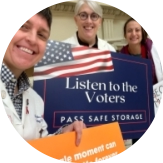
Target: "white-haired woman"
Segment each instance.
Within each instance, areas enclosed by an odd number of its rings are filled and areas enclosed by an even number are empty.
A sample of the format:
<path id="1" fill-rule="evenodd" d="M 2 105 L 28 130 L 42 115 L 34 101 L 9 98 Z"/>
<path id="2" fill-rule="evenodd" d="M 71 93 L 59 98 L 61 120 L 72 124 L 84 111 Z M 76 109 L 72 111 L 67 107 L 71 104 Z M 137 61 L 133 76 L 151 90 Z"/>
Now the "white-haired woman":
<path id="1" fill-rule="evenodd" d="M 102 14 L 103 12 L 101 6 L 94 0 L 78 0 L 75 7 L 75 14 L 74 19 L 78 27 L 78 31 L 71 37 L 63 41 L 64 42 L 76 45 L 82 45 L 100 49 L 101 50 L 107 50 L 115 52 L 116 51 L 113 46 L 109 44 L 105 41 L 97 37 L 97 31 L 102 21 Z M 132 140 L 130 139 L 131 140 L 126 140 L 125 143 L 129 145 L 132 145 Z"/>
<path id="2" fill-rule="evenodd" d="M 115 51 L 114 47 L 103 40 L 97 37 L 97 32 L 100 25 L 101 25 L 103 12 L 101 6 L 97 3 L 93 1 L 85 0 L 79 0 L 76 4 L 74 13 L 75 11 L 74 19 L 76 24 L 78 28 L 78 31 L 71 37 L 63 41 L 64 42 L 76 45 L 81 45 L 88 46 L 93 48 L 97 48 L 101 50 L 106 50 Z"/>

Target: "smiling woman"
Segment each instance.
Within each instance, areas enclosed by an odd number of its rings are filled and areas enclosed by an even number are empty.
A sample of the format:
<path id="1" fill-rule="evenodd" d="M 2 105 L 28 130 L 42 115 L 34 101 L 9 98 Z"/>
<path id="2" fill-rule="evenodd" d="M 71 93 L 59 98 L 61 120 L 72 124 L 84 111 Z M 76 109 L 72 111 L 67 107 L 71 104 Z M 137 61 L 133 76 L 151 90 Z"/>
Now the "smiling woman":
<path id="1" fill-rule="evenodd" d="M 16 33 L 12 39 L 6 51 L 0 73 L 0 86 L 2 99 L 4 106 L 6 112 L 9 119 L 16 130 L 25 140 L 37 139 L 48 135 L 47 125 L 43 117 L 44 113 L 44 104 L 41 98 L 30 86 L 28 77 L 24 71 L 35 65 L 43 56 L 46 48 L 47 41 L 49 37 L 50 32 L 50 28 L 52 20 L 52 16 L 48 7 L 35 15 L 25 22 Z M 54 135 L 68 132 L 72 131 L 76 131 L 76 145 L 79 145 L 81 137 L 82 129 L 85 128 L 85 124 L 81 121 L 76 121 L 68 125 L 64 126 L 59 129 Z"/>
<path id="2" fill-rule="evenodd" d="M 63 41 L 64 42 L 76 45 L 82 45 L 100 49 L 101 50 L 106 50 L 115 51 L 114 47 L 109 44 L 105 41 L 97 37 L 97 32 L 100 26 L 101 26 L 103 13 L 102 10 L 101 6 L 97 3 L 93 1 L 81 0 L 79 0 L 76 4 L 74 14 L 74 19 L 77 26 L 78 30 L 73 36 Z"/>
<path id="3" fill-rule="evenodd" d="M 156 50 L 151 39 L 147 38 L 147 34 L 145 30 L 143 29 L 139 23 L 132 18 L 131 18 L 127 20 L 124 26 L 124 37 L 125 37 L 128 44 L 121 49 L 121 51 L 122 53 L 134 56 L 138 56 L 146 59 L 150 59 L 152 63 L 152 70 L 153 84 L 155 84 L 163 80 L 163 75 L 160 60 Z"/>
<path id="4" fill-rule="evenodd" d="M 143 29 L 139 23 L 132 18 L 131 18 L 127 20 L 124 26 L 124 37 L 125 37 L 128 44 L 121 49 L 121 53 L 128 54 L 126 55 L 131 55 L 136 57 L 140 57 L 145 59 L 149 59 L 151 61 L 152 65 L 152 77 L 153 85 L 163 80 L 163 74 L 161 65 L 159 57 L 157 52 L 155 48 L 151 39 L 147 38 L 147 34 L 145 30 Z M 137 140 L 139 139 L 133 139 L 133 145 Z"/>
<path id="5" fill-rule="evenodd" d="M 10 43 L 6 51 L 4 58 L 4 62 L 7 66 L 15 75 L 18 78 L 23 71 L 31 67 L 35 64 L 43 57 L 47 41 L 50 33 L 50 29 L 46 20 L 38 14 L 36 14 L 29 20 L 24 24 L 22 25 L 13 38 Z"/>

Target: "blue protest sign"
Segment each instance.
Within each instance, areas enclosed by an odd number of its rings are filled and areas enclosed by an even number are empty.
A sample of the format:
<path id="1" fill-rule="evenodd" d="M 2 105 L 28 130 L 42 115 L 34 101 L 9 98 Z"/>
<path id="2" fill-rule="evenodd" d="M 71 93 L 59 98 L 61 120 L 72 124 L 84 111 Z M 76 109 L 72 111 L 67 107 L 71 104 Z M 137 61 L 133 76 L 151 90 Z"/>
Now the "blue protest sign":
<path id="1" fill-rule="evenodd" d="M 138 138 L 141 137 L 148 128 L 154 117 L 153 91 L 152 86 L 151 64 L 149 60 L 138 58 L 117 53 L 111 51 L 111 57 L 109 51 L 100 51 L 96 49 L 95 51 L 91 50 L 86 58 L 80 57 L 77 54 L 74 58 L 73 51 L 81 53 L 81 49 L 73 49 L 70 55 L 68 51 L 68 57 L 71 57 L 70 61 L 67 59 L 61 61 L 61 58 L 66 54 L 68 50 L 60 52 L 59 48 L 64 49 L 63 46 L 68 46 L 67 49 L 72 47 L 67 44 L 57 43 L 57 46 L 53 45 L 50 49 L 47 50 L 45 57 L 35 68 L 35 75 L 34 88 L 43 99 L 45 104 L 44 117 L 48 125 L 49 134 L 55 132 L 58 128 L 67 123 L 71 123 L 75 120 L 83 120 L 88 127 L 117 121 L 119 122 L 124 139 Z M 49 52 L 52 48 L 62 55 L 59 56 L 60 61 L 58 63 L 54 52 Z M 88 61 L 92 64 L 86 64 L 87 58 L 97 57 L 98 54 L 98 61 Z M 53 65 L 46 69 L 44 65 Z M 49 57 L 56 58 L 53 64 L 53 60 Z M 82 59 L 82 64 L 78 59 Z M 103 58 L 104 53 L 107 57 Z M 80 71 L 76 70 L 80 68 Z"/>

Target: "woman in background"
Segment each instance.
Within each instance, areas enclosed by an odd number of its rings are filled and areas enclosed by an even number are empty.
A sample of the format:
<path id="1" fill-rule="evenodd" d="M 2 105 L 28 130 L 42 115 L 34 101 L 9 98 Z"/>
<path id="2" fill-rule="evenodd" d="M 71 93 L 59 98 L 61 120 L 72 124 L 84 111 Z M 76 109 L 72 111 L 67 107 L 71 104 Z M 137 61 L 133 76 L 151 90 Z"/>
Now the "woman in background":
<path id="1" fill-rule="evenodd" d="M 152 71 L 153 85 L 157 83 L 162 80 L 163 80 L 163 75 L 160 60 L 157 52 L 155 48 L 151 39 L 147 38 L 147 34 L 145 30 L 141 27 L 139 23 L 132 18 L 128 19 L 130 20 L 127 20 L 124 26 L 124 37 L 125 37 L 128 44 L 122 48 L 120 52 L 126 54 L 134 56 L 139 57 L 145 58 L 151 60 L 152 64 Z"/>
<path id="2" fill-rule="evenodd" d="M 160 60 L 157 52 L 155 48 L 151 39 L 147 38 L 147 34 L 145 30 L 143 29 L 139 23 L 132 18 L 131 18 L 127 20 L 124 26 L 124 37 L 125 37 L 128 44 L 122 48 L 120 52 L 125 54 L 130 55 L 137 57 L 140 57 L 151 60 L 152 66 L 152 77 L 153 85 L 163 80 L 163 75 Z M 133 145 L 137 140 L 139 139 L 133 139 Z"/>
<path id="3" fill-rule="evenodd" d="M 75 14 L 74 19 L 76 24 L 78 28 L 78 31 L 71 37 L 63 41 L 63 42 L 72 44 L 77 45 L 81 45 L 90 47 L 95 48 L 97 48 L 101 50 L 106 50 L 115 51 L 114 47 L 103 40 L 97 37 L 97 32 L 99 27 L 100 27 L 102 20 L 102 16 L 103 12 L 101 6 L 97 3 L 93 1 L 81 0 L 79 0 L 76 4 L 74 14 Z"/>

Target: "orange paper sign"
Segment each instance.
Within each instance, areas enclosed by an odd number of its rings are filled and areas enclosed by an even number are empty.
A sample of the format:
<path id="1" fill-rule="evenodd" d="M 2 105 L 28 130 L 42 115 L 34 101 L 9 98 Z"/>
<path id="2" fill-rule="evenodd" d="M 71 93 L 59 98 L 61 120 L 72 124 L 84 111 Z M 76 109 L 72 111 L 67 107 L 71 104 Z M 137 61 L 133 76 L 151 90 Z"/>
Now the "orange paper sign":
<path id="1" fill-rule="evenodd" d="M 116 155 L 124 151 L 125 149 L 124 141 L 123 141 L 119 125 L 117 122 L 113 122 L 115 123 L 112 123 L 95 127 L 88 128 L 83 130 L 82 139 L 80 145 L 77 147 L 75 144 L 75 132 L 72 132 L 68 133 L 44 138 L 30 141 L 28 143 L 41 152 L 49 156 L 63 161 L 70 162 L 80 162 L 82 163 L 95 162 L 107 159 Z"/>

